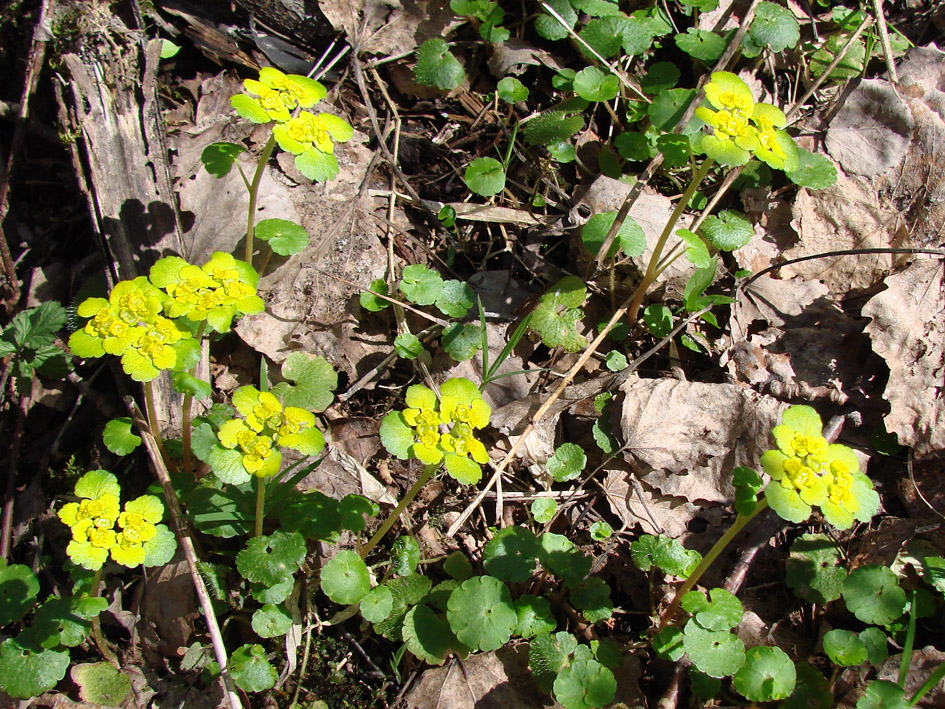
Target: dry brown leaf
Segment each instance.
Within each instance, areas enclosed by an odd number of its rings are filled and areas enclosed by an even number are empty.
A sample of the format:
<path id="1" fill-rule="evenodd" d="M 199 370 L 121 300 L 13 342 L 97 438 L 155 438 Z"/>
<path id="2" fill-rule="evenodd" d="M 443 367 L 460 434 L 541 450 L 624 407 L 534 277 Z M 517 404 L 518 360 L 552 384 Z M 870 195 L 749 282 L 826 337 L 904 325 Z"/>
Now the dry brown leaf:
<path id="1" fill-rule="evenodd" d="M 873 344 L 873 350 L 885 360 L 890 372 L 884 396 L 890 405 L 890 413 L 885 417 L 886 430 L 897 435 L 900 443 L 913 447 L 919 457 L 945 448 L 945 410 L 942 381 L 945 352 L 945 321 L 942 264 L 936 260 L 920 260 L 886 279 L 887 289 L 870 299 L 863 307 L 862 314 L 873 319 L 865 329 Z"/>
<path id="2" fill-rule="evenodd" d="M 632 378 L 621 386 L 619 438 L 625 445 L 624 457 L 640 479 L 667 495 L 694 502 L 702 501 L 726 504 L 734 500 L 730 473 L 735 466 L 744 465 L 755 468 L 762 453 L 772 447 L 770 432 L 779 419 L 784 404 L 739 385 L 700 383 L 667 379 L 655 380 Z"/>
<path id="3" fill-rule="evenodd" d="M 319 0 L 318 7 L 336 30 L 345 32 L 359 54 L 366 53 L 384 56 L 401 55 L 411 51 L 428 39 L 444 36 L 465 21 L 453 14 L 448 2 L 431 2 L 427 0 L 403 3 L 398 0 L 384 0 L 380 2 L 367 2 L 363 0 Z"/>
<path id="4" fill-rule="evenodd" d="M 785 260 L 840 250 L 900 246 L 904 245 L 908 236 L 898 210 L 880 202 L 874 189 L 864 181 L 840 172 L 837 184 L 818 191 L 799 190 L 793 209 L 793 226 L 798 235 L 798 244 L 783 253 Z M 874 286 L 895 266 L 897 257 L 885 254 L 861 254 L 853 256 L 821 258 L 781 267 L 780 273 L 784 279 L 799 275 L 807 279 L 820 279 L 835 294 L 840 295 Z"/>
<path id="5" fill-rule="evenodd" d="M 145 590 L 142 606 L 142 615 L 154 624 L 161 641 L 159 651 L 166 656 L 175 657 L 182 655 L 194 630 L 194 622 L 199 616 L 196 606 L 193 584 L 186 561 L 181 560 L 158 568 L 156 574 L 151 575 Z"/>

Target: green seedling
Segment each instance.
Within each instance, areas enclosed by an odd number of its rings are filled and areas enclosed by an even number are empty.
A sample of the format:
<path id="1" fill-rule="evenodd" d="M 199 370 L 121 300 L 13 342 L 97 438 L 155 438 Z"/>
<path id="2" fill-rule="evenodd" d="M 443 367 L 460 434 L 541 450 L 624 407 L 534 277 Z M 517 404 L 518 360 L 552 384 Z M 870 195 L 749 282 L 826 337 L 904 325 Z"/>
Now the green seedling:
<path id="1" fill-rule="evenodd" d="M 15 315 L 10 323 L 0 333 L 0 358 L 6 358 L 0 378 L 0 392 L 5 391 L 8 378 L 12 372 L 18 391 L 26 391 L 35 374 L 60 379 L 68 373 L 70 366 L 69 356 L 55 344 L 58 331 L 64 326 L 68 316 L 66 309 L 54 302 L 46 302 L 35 308 L 26 309 Z"/>

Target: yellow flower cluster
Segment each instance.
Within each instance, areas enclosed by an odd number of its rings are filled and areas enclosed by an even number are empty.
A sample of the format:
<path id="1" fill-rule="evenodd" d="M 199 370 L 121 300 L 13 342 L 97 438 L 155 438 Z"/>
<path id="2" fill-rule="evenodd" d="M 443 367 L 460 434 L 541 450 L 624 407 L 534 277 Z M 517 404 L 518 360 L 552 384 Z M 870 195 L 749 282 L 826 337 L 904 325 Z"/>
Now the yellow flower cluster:
<path id="1" fill-rule="evenodd" d="M 179 349 L 185 341 L 192 339 L 190 333 L 181 329 L 171 320 L 161 315 L 167 296 L 159 290 L 144 276 L 133 280 L 118 282 L 107 298 L 88 298 L 77 307 L 79 317 L 90 318 L 83 328 L 73 333 L 68 343 L 73 353 L 80 357 L 100 357 L 106 354 L 120 356 L 124 371 L 137 381 L 149 381 L 155 378 L 161 370 L 172 369 L 177 365 Z"/>
<path id="2" fill-rule="evenodd" d="M 315 455 L 323 449 L 325 444 L 323 435 L 315 426 L 315 417 L 313 413 L 297 407 L 283 406 L 276 396 L 269 392 L 262 392 L 250 385 L 238 389 L 233 396 L 233 404 L 244 418 L 224 421 L 217 434 L 221 447 L 240 452 L 240 465 L 247 473 L 263 478 L 276 474 L 281 466 L 282 456 L 277 447 L 293 449 L 307 455 Z"/>
<path id="3" fill-rule="evenodd" d="M 99 570 L 108 558 L 127 567 L 134 567 L 145 563 L 149 553 L 156 546 L 164 547 L 162 557 L 168 557 L 166 546 L 173 537 L 164 525 L 158 524 L 163 516 L 164 508 L 160 500 L 153 495 L 145 495 L 126 503 L 124 510 L 120 510 L 120 487 L 115 475 L 103 470 L 95 470 L 85 474 L 76 484 L 75 493 L 79 501 L 65 504 L 58 514 L 61 521 L 70 527 L 72 537 L 65 551 L 74 562 L 90 570 Z"/>
<path id="4" fill-rule="evenodd" d="M 781 425 L 775 427 L 772 432 L 779 449 L 765 452 L 761 458 L 762 465 L 773 481 L 766 489 L 765 493 L 769 503 L 781 517 L 795 523 L 808 519 L 813 507 L 819 507 L 829 523 L 841 529 L 850 527 L 854 520 L 867 521 L 878 509 L 879 501 L 870 481 L 859 469 L 857 457 L 850 448 L 837 444 L 829 444 L 823 436 L 820 417 L 810 406 L 794 406 L 785 411 Z"/>

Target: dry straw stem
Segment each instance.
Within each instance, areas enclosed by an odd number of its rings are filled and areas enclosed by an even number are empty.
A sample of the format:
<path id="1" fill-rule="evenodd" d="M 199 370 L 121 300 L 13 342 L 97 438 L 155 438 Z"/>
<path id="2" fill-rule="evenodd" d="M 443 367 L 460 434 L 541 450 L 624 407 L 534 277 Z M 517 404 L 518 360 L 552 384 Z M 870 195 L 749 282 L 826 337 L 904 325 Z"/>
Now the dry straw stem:
<path id="1" fill-rule="evenodd" d="M 126 401 L 149 456 L 156 475 L 164 493 L 172 523 L 178 542 L 184 553 L 196 593 L 206 620 L 215 658 L 220 668 L 220 673 L 228 703 L 231 709 L 242 709 L 242 704 L 228 669 L 228 656 L 209 594 L 197 567 L 197 558 L 192 539 L 187 533 L 187 529 L 176 493 L 170 480 L 169 473 L 155 439 L 150 430 L 143 414 L 130 397 Z"/>
<path id="2" fill-rule="evenodd" d="M 898 75 L 889 38 L 886 19 L 882 7 L 882 0 L 872 0 L 876 21 L 878 25 L 881 44 L 890 79 L 894 85 L 899 83 Z"/>

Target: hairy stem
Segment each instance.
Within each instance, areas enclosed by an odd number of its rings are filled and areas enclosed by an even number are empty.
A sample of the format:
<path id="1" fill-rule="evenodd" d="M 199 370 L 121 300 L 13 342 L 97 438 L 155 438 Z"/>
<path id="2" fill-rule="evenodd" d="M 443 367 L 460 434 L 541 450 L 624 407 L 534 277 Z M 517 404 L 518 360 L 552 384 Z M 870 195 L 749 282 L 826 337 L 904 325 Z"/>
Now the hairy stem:
<path id="1" fill-rule="evenodd" d="M 661 630 L 670 623 L 679 607 L 682 597 L 695 586 L 701 577 L 711 566 L 716 559 L 732 540 L 749 522 L 768 507 L 768 501 L 763 497 L 756 505 L 755 510 L 749 515 L 739 515 L 731 526 L 706 555 L 693 572 L 677 590 L 670 604 L 663 614 L 658 629 Z"/>
<path id="2" fill-rule="evenodd" d="M 389 516 L 373 536 L 360 550 L 360 555 L 363 560 L 378 544 L 392 527 L 409 504 L 439 468 L 439 464 L 426 466 L 422 474 L 404 496 Z"/>
<path id="3" fill-rule="evenodd" d="M 253 238 L 255 223 L 255 213 L 258 190 L 263 173 L 275 147 L 275 137 L 270 133 L 269 139 L 265 145 L 249 188 L 249 202 L 245 243 L 245 261 L 252 266 L 253 248 Z"/>

